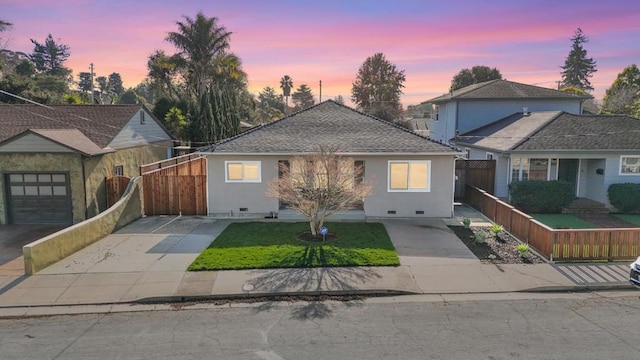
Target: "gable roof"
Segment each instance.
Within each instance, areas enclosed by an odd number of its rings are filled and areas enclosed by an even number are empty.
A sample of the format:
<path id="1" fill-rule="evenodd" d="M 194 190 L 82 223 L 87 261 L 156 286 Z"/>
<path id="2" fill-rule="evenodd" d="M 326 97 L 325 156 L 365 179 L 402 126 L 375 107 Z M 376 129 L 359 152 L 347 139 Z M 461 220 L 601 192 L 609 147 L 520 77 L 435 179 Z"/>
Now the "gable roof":
<path id="1" fill-rule="evenodd" d="M 522 116 L 521 112 L 502 119 L 483 127 L 460 135 L 458 143 L 503 151 L 562 151 L 570 150 L 574 151 L 591 150 L 640 150 L 640 119 L 618 115 L 576 115 L 563 112 L 533 112 L 528 116 Z"/>
<path id="2" fill-rule="evenodd" d="M 113 149 L 107 148 L 103 149 L 98 146 L 77 129 L 33 129 L 26 132 L 32 132 L 69 148 L 87 155 L 96 155 L 115 151 Z"/>
<path id="3" fill-rule="evenodd" d="M 100 148 L 105 148 L 136 113 L 143 109 L 143 105 L 50 105 L 0 104 L 0 143 L 28 130 L 41 129 L 77 129 Z"/>
<path id="4" fill-rule="evenodd" d="M 594 98 L 589 95 L 582 95 L 531 85 L 524 84 L 505 80 L 493 80 L 471 85 L 440 96 L 427 101 L 431 103 L 440 103 L 453 100 L 506 99 L 565 99 L 584 100 Z"/>
<path id="5" fill-rule="evenodd" d="M 264 125 L 256 127 L 235 137 L 220 142 L 200 151 L 222 153 L 282 153 L 286 154 L 309 153 L 317 151 L 319 146 L 336 146 L 341 153 L 407 153 L 452 154 L 456 151 L 451 147 L 432 141 L 409 130 L 337 103 L 330 99 L 319 104 Z"/>

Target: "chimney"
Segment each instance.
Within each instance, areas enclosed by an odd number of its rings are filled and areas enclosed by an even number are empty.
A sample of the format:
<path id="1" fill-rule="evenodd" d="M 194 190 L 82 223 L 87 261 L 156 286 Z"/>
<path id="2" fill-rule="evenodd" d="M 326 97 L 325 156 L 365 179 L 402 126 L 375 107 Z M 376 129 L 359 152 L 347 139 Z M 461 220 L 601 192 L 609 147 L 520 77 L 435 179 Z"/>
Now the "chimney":
<path id="1" fill-rule="evenodd" d="M 529 116 L 528 107 L 523 107 L 522 110 L 523 116 Z"/>

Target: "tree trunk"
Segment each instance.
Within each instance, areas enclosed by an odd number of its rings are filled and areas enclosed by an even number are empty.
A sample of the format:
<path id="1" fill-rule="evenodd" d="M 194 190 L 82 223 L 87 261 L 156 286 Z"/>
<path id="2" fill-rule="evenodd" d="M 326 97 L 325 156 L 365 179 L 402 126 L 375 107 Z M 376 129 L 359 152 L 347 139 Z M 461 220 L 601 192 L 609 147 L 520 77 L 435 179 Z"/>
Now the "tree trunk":
<path id="1" fill-rule="evenodd" d="M 309 218 L 310 224 L 310 229 L 312 236 L 317 236 L 318 234 L 319 229 L 318 225 L 317 216 L 312 216 Z"/>

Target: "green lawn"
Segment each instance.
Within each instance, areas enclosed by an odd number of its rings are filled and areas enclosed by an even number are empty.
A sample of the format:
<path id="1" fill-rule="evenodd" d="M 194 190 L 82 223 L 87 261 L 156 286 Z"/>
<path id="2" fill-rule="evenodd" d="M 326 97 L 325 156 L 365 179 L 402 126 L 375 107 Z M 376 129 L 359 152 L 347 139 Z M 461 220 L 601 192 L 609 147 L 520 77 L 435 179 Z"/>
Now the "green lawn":
<path id="1" fill-rule="evenodd" d="M 640 215 L 634 214 L 612 214 L 613 216 L 630 223 L 640 227 Z"/>
<path id="2" fill-rule="evenodd" d="M 249 222 L 245 223 L 232 223 L 199 255 L 189 267 L 189 271 L 271 268 L 311 267 L 336 266 L 399 266 L 397 253 L 391 242 L 384 226 L 380 223 L 360 223 L 350 222 L 325 224 L 331 234 L 335 234 L 337 239 L 323 243 L 312 243 L 299 240 L 297 235 L 308 230 L 309 226 L 306 222 L 293 223 L 285 222 Z"/>
<path id="3" fill-rule="evenodd" d="M 569 214 L 531 214 L 535 219 L 552 228 L 557 229 L 576 229 L 597 228 L 598 226 L 585 221 L 573 215 Z"/>

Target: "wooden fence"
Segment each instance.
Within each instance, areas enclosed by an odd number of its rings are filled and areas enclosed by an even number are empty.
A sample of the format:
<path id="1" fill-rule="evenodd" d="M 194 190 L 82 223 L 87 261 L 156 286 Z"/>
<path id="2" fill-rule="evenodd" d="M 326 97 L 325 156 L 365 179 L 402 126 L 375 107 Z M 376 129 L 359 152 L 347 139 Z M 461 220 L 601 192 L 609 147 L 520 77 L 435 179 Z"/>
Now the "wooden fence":
<path id="1" fill-rule="evenodd" d="M 116 176 L 105 179 L 106 192 L 107 196 L 107 207 L 111 207 L 113 205 L 121 198 L 125 191 L 130 181 L 130 178 L 122 176 Z"/>
<path id="2" fill-rule="evenodd" d="M 187 155 L 141 166 L 140 170 L 143 180 L 144 209 L 146 215 L 207 215 L 207 191 L 206 158 L 198 154 Z"/>
<path id="3" fill-rule="evenodd" d="M 573 229 L 553 229 L 534 219 L 529 215 L 516 209 L 511 205 L 501 201 L 485 191 L 473 186 L 467 186 L 467 203 L 480 211 L 494 222 L 501 225 L 509 232 L 530 246 L 551 261 L 576 261 L 599 260 L 613 261 L 622 260 L 635 260 L 640 254 L 640 228 Z"/>
<path id="4" fill-rule="evenodd" d="M 475 160 L 457 159 L 455 162 L 455 174 L 456 178 L 455 185 L 455 199 L 465 199 L 467 195 L 466 190 L 467 186 L 475 186 L 486 190 L 492 195 L 495 183 L 495 172 L 496 160 Z"/>

